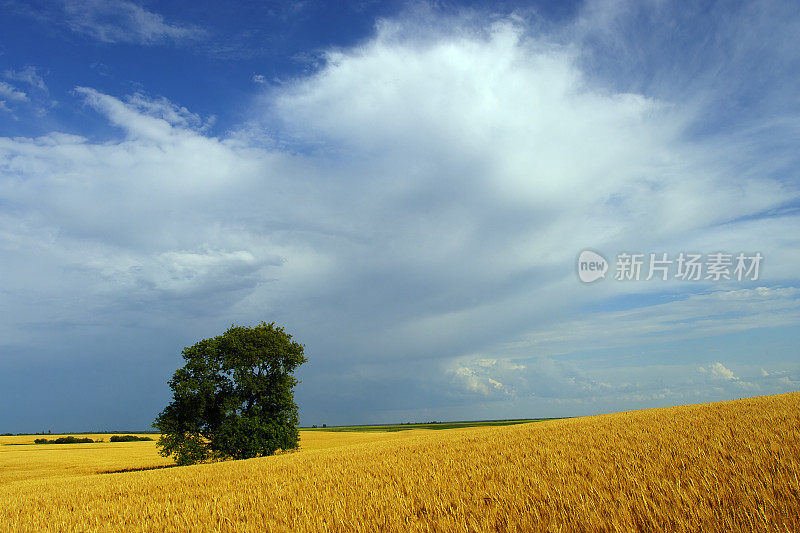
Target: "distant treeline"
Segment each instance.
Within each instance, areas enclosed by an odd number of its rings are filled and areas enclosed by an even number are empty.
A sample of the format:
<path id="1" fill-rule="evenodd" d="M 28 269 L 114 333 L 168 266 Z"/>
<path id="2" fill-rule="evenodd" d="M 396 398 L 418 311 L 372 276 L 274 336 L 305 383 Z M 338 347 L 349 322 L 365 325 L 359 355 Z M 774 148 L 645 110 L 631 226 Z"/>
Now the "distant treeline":
<path id="1" fill-rule="evenodd" d="M 64 444 L 87 443 L 93 443 L 94 441 L 90 438 L 80 438 L 72 436 L 68 436 L 66 437 L 61 437 L 54 439 L 50 440 L 43 438 L 39 438 L 34 440 L 34 444 Z"/>
<path id="2" fill-rule="evenodd" d="M 67 437 L 59 437 L 55 439 L 38 438 L 34 440 L 34 444 L 67 444 L 86 443 L 103 442 L 103 440 L 95 441 L 91 438 L 85 437 L 65 436 Z M 124 442 L 147 441 L 152 441 L 153 439 L 149 437 L 141 437 L 134 435 L 114 435 L 109 438 L 110 442 Z"/>
<path id="3" fill-rule="evenodd" d="M 151 441 L 154 440 L 150 437 L 141 437 L 134 435 L 126 435 L 122 436 L 118 435 L 114 435 L 110 438 L 110 442 L 123 442 L 146 441 Z"/>

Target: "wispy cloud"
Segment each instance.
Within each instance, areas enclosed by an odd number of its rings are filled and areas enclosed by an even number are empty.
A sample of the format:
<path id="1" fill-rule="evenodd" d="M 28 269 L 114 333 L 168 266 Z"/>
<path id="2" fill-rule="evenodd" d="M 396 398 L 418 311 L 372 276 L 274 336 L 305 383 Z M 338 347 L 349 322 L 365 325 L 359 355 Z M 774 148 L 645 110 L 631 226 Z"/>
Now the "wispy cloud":
<path id="1" fill-rule="evenodd" d="M 2 81 L 0 81 L 0 111 L 8 114 L 15 120 L 19 120 L 15 112 L 19 104 L 29 102 L 29 97 L 25 92 L 12 85 Z"/>
<path id="2" fill-rule="evenodd" d="M 7 83 L 0 81 L 0 96 L 8 100 L 15 101 L 26 101 L 29 99 L 26 93 Z"/>
<path id="3" fill-rule="evenodd" d="M 2 76 L 16 85 L 0 81 L 0 100 L 4 97 L 11 105 L 3 108 L 15 118 L 30 116 L 39 117 L 44 115 L 58 103 L 50 97 L 49 90 L 43 78 L 36 67 L 28 65 L 18 70 L 8 69 L 3 72 Z M 19 85 L 25 85 L 25 90 L 19 89 Z"/>
<path id="4" fill-rule="evenodd" d="M 149 97 L 141 93 L 136 93 L 126 99 L 127 103 L 134 108 L 140 113 L 152 117 L 163 119 L 172 126 L 199 131 L 207 130 L 212 126 L 215 119 L 213 116 L 203 119 L 200 115 L 191 112 L 183 106 L 179 106 L 173 103 L 164 97 L 154 98 Z"/>
<path id="5" fill-rule="evenodd" d="M 19 70 L 5 70 L 3 75 L 6 79 L 24 83 L 45 93 L 49 92 L 45 81 L 39 73 L 37 68 L 32 66 L 27 66 Z"/>
<path id="6" fill-rule="evenodd" d="M 602 346 L 608 348 L 634 346 L 675 340 L 724 335 L 757 328 L 789 326 L 800 323 L 800 289 L 795 287 L 779 288 L 760 287 L 752 289 L 719 289 L 703 293 L 689 294 L 664 303 L 653 301 L 638 305 L 632 309 L 597 311 L 579 319 L 567 320 L 561 319 L 554 323 L 545 323 L 524 336 L 521 340 L 504 344 L 504 353 L 551 355 L 570 353 Z"/>
<path id="7" fill-rule="evenodd" d="M 171 42 L 193 41 L 202 38 L 206 35 L 206 31 L 196 26 L 165 22 L 163 15 L 147 10 L 136 3 L 125 0 L 65 0 L 63 7 L 65 17 L 64 22 L 71 30 L 107 43 L 128 43 L 150 45 Z"/>

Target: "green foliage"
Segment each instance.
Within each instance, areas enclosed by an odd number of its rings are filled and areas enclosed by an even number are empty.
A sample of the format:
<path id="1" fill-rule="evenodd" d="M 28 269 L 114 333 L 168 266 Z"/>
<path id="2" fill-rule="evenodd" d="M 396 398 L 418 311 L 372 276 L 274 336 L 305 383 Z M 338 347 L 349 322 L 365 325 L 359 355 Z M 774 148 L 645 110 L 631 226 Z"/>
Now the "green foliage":
<path id="1" fill-rule="evenodd" d="M 299 439 L 297 406 L 294 401 L 293 388 L 298 382 L 293 375 L 294 370 L 305 361 L 304 346 L 292 340 L 292 336 L 272 323 L 249 327 L 233 326 L 220 336 L 200 341 L 182 352 L 186 364 L 175 372 L 169 384 L 173 392 L 173 400 L 159 415 L 153 425 L 162 434 L 157 443 L 160 452 L 164 457 L 172 455 L 178 465 L 192 464 L 209 459 L 243 459 L 272 454 L 279 449 L 285 450 L 297 448 Z"/>
<path id="2" fill-rule="evenodd" d="M 93 443 L 94 441 L 90 438 L 80 438 L 72 436 L 68 436 L 66 437 L 61 437 L 54 439 L 50 440 L 43 438 L 35 439 L 34 442 L 36 444 L 63 444 L 86 443 Z"/>
<path id="3" fill-rule="evenodd" d="M 150 437 L 141 437 L 134 435 L 126 435 L 122 436 L 118 435 L 114 435 L 110 437 L 110 442 L 125 442 L 148 441 L 154 440 Z"/>

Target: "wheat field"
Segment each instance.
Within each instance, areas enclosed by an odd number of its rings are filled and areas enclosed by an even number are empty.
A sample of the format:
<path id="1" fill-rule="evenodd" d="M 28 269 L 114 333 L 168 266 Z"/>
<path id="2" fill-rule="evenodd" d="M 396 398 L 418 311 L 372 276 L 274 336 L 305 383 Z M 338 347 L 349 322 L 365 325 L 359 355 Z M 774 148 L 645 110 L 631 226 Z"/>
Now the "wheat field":
<path id="1" fill-rule="evenodd" d="M 301 432 L 301 450 L 268 458 L 119 473 L 108 471 L 163 466 L 169 462 L 157 455 L 152 442 L 25 446 L 23 437 L 1 437 L 0 446 L 0 529 L 14 531 L 104 531 L 108 530 L 161 531 L 767 531 L 800 532 L 800 392 L 783 395 L 499 427 L 369 433 Z"/>

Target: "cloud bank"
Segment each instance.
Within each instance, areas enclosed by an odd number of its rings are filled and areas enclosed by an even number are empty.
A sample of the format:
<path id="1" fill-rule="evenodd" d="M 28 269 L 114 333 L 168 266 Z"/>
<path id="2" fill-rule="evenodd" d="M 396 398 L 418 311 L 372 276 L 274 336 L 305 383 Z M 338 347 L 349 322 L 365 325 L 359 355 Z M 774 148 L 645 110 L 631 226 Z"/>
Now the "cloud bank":
<path id="1" fill-rule="evenodd" d="M 176 348 L 237 322 L 276 319 L 308 345 L 312 360 L 304 374 L 307 415 L 345 422 L 365 416 L 420 416 L 424 413 L 466 417 L 494 401 L 495 417 L 534 409 L 538 398 L 553 400 L 664 401 L 707 386 L 697 380 L 730 376 L 724 387 L 743 386 L 724 363 L 709 359 L 674 367 L 674 383 L 665 387 L 652 376 L 662 368 L 615 370 L 614 377 L 556 357 L 596 347 L 621 348 L 798 324 L 800 244 L 796 150 L 775 140 L 779 131 L 796 136 L 797 115 L 724 121 L 732 128 L 702 132 L 708 117 L 720 118 L 716 83 L 676 88 L 658 82 L 656 92 L 640 78 L 649 71 L 665 76 L 658 63 L 611 81 L 612 65 L 596 57 L 608 47 L 634 53 L 631 8 L 598 12 L 591 3 L 568 28 L 547 29 L 518 16 L 487 19 L 468 14 L 423 25 L 415 12 L 379 23 L 373 36 L 354 48 L 327 51 L 323 65 L 313 74 L 265 90 L 249 104 L 250 122 L 234 131 L 213 134 L 213 121 L 163 97 L 109 95 L 91 87 L 76 87 L 74 97 L 119 130 L 115 138 L 91 139 L 57 131 L 38 138 L 0 138 L 0 256 L 5 266 L 3 339 L 7 346 L 34 355 L 44 342 L 77 332 L 92 340 L 95 329 L 157 331 L 171 323 L 169 339 L 146 358 L 159 370 L 175 363 Z M 760 251 L 766 259 L 759 285 L 578 283 L 574 260 L 586 248 L 612 251 Z M 77 29 L 102 40 L 148 43 L 190 37 L 193 30 L 169 25 L 136 5 L 121 2 L 125 23 L 102 21 L 96 4 L 67 4 Z M 718 42 L 705 56 L 687 58 L 736 72 L 754 40 L 734 43 L 729 31 L 751 13 L 744 7 L 713 35 Z M 775 109 L 783 95 L 770 92 L 752 106 Z M 780 369 L 789 388 L 798 383 L 796 365 Z M 34 333 L 42 323 L 57 326 L 44 338 Z M 73 358 L 76 347 L 67 346 L 53 357 Z M 736 46 L 737 54 L 727 58 L 714 52 Z"/>

